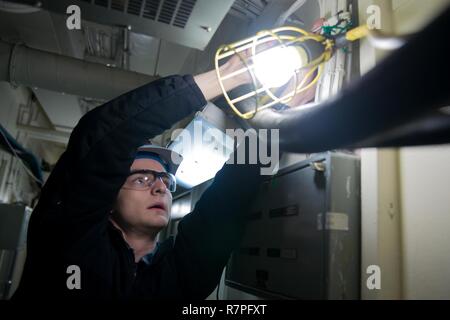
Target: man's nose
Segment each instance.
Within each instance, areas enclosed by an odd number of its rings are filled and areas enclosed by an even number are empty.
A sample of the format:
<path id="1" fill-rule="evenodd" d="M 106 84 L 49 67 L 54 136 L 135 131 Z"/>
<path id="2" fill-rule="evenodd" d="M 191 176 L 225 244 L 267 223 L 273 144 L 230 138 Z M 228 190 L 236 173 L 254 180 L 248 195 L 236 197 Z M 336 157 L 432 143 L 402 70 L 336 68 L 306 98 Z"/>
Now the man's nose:
<path id="1" fill-rule="evenodd" d="M 151 190 L 152 193 L 166 193 L 167 191 L 167 187 L 163 182 L 161 179 L 162 178 L 157 178 L 153 184 Z"/>

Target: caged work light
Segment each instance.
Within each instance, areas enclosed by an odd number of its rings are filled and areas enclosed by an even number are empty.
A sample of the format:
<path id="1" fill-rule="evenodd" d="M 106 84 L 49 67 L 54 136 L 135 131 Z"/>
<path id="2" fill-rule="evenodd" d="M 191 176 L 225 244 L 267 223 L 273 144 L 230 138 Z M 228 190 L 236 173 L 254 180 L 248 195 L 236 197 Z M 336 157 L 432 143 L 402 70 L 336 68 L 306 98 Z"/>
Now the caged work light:
<path id="1" fill-rule="evenodd" d="M 312 87 L 319 79 L 323 71 L 324 65 L 332 56 L 336 49 L 345 46 L 350 42 L 366 36 L 369 29 L 365 26 L 357 27 L 337 37 L 332 37 L 311 33 L 296 27 L 285 26 L 276 29 L 262 31 L 247 39 L 231 44 L 221 46 L 217 51 L 215 57 L 215 69 L 225 99 L 234 112 L 243 119 L 251 119 L 257 112 L 280 103 L 286 104 L 296 95 Z M 251 76 L 252 83 L 249 91 L 236 97 L 230 97 L 229 93 L 225 90 L 224 81 L 246 72 Z M 244 67 L 227 75 L 223 75 L 220 67 L 226 59 L 236 54 L 240 59 Z M 243 113 L 236 107 L 237 103 L 248 99 L 255 99 L 256 103 L 254 110 Z"/>

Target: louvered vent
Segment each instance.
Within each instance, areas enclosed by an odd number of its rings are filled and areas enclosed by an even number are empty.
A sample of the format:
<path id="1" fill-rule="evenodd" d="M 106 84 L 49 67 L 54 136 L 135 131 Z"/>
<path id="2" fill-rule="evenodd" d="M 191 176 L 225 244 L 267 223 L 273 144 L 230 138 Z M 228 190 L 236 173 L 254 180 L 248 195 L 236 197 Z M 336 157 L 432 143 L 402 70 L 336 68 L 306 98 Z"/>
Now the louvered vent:
<path id="1" fill-rule="evenodd" d="M 254 20 L 260 16 L 268 4 L 267 1 L 261 0 L 235 0 L 231 8 L 230 13 L 240 18 L 247 20 Z"/>
<path id="2" fill-rule="evenodd" d="M 81 12 L 82 21 L 97 23 L 113 27 L 129 26 L 133 33 L 146 35 L 195 49 L 204 50 L 226 15 L 236 0 L 57 0 L 39 0 L 42 4 L 42 9 L 59 14 L 66 15 L 67 7 L 71 5 L 79 5 Z M 249 2 L 256 3 L 268 0 L 244 0 Z"/>
<path id="3" fill-rule="evenodd" d="M 147 0 L 145 3 L 143 17 L 148 19 L 155 20 L 156 16 L 157 16 L 160 0 Z"/>
<path id="4" fill-rule="evenodd" d="M 95 4 L 103 7 L 108 7 L 108 0 L 95 0 Z"/>
<path id="5" fill-rule="evenodd" d="M 127 13 L 132 14 L 137 16 L 141 16 L 141 11 L 142 5 L 144 1 L 142 0 L 129 0 L 128 3 Z"/>
<path id="6" fill-rule="evenodd" d="M 111 9 L 119 11 L 124 12 L 125 6 L 125 4 L 126 0 L 111 0 Z"/>
<path id="7" fill-rule="evenodd" d="M 114 10 L 137 16 L 142 18 L 156 21 L 180 28 L 184 28 L 186 25 L 193 10 L 197 0 L 81 0 L 84 2 Z"/>
<path id="8" fill-rule="evenodd" d="M 193 9 L 196 2 L 196 0 L 182 0 L 181 3 L 180 7 L 179 7 L 173 23 L 173 25 L 182 28 L 185 26 Z"/>

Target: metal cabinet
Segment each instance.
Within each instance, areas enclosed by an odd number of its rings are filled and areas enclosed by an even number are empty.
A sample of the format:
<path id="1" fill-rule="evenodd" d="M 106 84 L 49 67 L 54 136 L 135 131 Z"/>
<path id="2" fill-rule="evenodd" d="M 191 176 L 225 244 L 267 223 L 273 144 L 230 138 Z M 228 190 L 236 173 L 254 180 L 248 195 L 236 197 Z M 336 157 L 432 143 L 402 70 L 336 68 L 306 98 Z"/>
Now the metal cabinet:
<path id="1" fill-rule="evenodd" d="M 358 157 L 350 154 L 331 152 L 311 156 L 312 157 L 282 170 L 276 175 L 265 180 L 258 191 L 258 196 L 249 214 L 245 235 L 240 248 L 233 253 L 226 270 L 225 283 L 230 286 L 256 295 L 271 298 L 304 299 L 359 299 L 360 231 L 360 173 Z"/>

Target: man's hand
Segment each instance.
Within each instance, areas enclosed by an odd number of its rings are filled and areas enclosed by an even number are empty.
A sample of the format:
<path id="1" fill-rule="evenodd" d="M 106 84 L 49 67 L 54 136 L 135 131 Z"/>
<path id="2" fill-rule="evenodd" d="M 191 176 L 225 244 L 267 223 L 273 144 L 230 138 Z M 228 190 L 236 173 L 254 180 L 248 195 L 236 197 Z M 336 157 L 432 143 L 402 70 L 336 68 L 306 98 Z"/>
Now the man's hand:
<path id="1" fill-rule="evenodd" d="M 222 90 L 217 77 L 216 70 L 212 70 L 205 73 L 194 76 L 195 81 L 202 92 L 206 100 L 210 100 L 222 94 Z M 233 55 L 226 63 L 219 67 L 221 76 L 224 77 L 234 72 L 245 68 L 245 65 L 238 55 Z M 223 81 L 224 86 L 226 91 L 229 91 L 239 86 L 247 83 L 251 83 L 251 77 L 248 71 L 244 71 L 244 72 Z M 249 55 L 249 50 L 247 50 L 241 54 L 241 58 L 247 59 Z"/>
<path id="2" fill-rule="evenodd" d="M 246 60 L 249 65 L 251 65 L 250 59 L 252 50 L 248 49 L 240 52 L 240 56 L 235 54 L 224 64 L 220 68 L 220 73 L 222 77 L 224 77 L 239 70 L 246 70 L 223 81 L 223 84 L 226 91 L 229 91 L 241 85 L 245 84 L 252 83 L 252 78 L 245 64 L 242 60 Z M 218 80 L 215 69 L 208 72 L 194 76 L 195 81 L 204 95 L 206 100 L 210 100 L 222 94 L 223 93 Z M 316 88 L 315 84 L 308 89 L 296 94 L 286 105 L 292 107 L 296 107 L 309 102 L 314 99 Z M 310 70 L 310 69 L 300 70 L 297 76 L 297 82 L 293 77 L 287 87 L 280 96 L 281 97 L 292 91 L 295 84 L 299 85 Z M 306 87 L 315 77 L 315 72 L 306 79 L 302 87 Z M 270 47 L 271 44 L 265 44 L 266 47 Z"/>
<path id="3" fill-rule="evenodd" d="M 316 90 L 316 83 L 307 89 L 298 93 L 290 100 L 284 104 L 290 107 L 297 107 L 307 103 L 313 100 L 315 96 Z M 281 95 L 281 97 L 287 94 L 293 90 L 295 85 L 299 85 L 303 80 L 304 81 L 303 88 L 307 86 L 312 82 L 316 75 L 317 71 L 312 73 L 305 81 L 304 78 L 311 69 L 306 69 L 300 71 L 297 76 L 297 81 L 294 79 L 292 79 L 287 87 Z"/>

